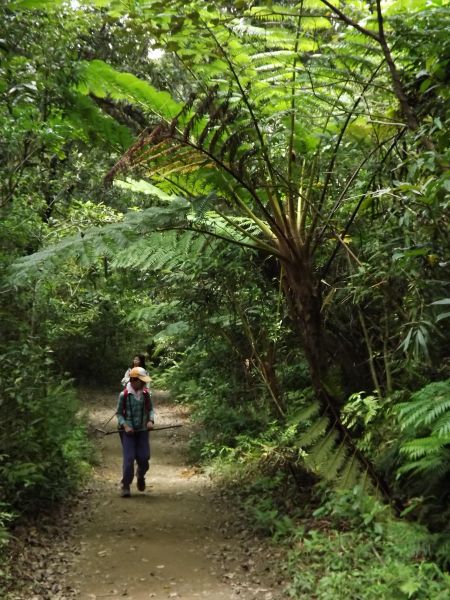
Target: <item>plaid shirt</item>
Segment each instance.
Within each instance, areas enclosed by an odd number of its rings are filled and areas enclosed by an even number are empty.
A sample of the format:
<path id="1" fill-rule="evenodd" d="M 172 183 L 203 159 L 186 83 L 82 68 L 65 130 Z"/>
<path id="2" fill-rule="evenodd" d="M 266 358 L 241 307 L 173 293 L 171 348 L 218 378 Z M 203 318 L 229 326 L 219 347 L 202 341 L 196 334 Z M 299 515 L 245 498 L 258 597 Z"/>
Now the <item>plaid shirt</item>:
<path id="1" fill-rule="evenodd" d="M 154 421 L 154 411 L 150 389 L 144 389 L 148 392 L 150 401 L 148 411 L 145 410 L 145 400 L 144 393 L 137 395 L 129 390 L 126 402 L 126 415 L 123 414 L 124 392 L 122 391 L 119 396 L 116 413 L 118 424 L 121 428 L 126 424 L 136 430 L 146 428 L 149 421 Z"/>

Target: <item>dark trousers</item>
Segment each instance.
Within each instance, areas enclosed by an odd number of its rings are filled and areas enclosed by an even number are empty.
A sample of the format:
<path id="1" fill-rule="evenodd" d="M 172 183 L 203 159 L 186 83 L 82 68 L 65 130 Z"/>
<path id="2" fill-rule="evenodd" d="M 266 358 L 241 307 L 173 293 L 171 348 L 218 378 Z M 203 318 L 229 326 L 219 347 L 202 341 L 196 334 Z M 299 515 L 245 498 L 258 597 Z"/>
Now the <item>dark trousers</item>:
<path id="1" fill-rule="evenodd" d="M 122 432 L 121 434 L 123 457 L 123 471 L 122 484 L 129 487 L 134 477 L 134 463 L 137 462 L 137 473 L 138 477 L 144 477 L 149 468 L 150 451 L 149 436 L 149 432 L 128 433 Z"/>

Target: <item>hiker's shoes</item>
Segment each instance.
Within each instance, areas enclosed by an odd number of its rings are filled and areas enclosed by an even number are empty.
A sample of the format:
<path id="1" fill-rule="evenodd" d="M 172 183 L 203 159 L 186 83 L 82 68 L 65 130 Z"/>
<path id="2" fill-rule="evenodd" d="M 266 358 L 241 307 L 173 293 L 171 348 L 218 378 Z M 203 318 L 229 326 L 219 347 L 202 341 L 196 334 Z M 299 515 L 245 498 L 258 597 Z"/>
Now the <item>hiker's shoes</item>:
<path id="1" fill-rule="evenodd" d="M 130 487 L 128 486 L 122 485 L 121 490 L 121 497 L 126 498 L 131 496 Z"/>
<path id="2" fill-rule="evenodd" d="M 146 487 L 145 482 L 145 478 L 142 476 L 137 475 L 137 487 L 138 491 L 143 492 L 145 491 Z M 131 486 L 127 485 L 121 484 L 121 497 L 129 497 L 131 496 L 130 487 Z"/>

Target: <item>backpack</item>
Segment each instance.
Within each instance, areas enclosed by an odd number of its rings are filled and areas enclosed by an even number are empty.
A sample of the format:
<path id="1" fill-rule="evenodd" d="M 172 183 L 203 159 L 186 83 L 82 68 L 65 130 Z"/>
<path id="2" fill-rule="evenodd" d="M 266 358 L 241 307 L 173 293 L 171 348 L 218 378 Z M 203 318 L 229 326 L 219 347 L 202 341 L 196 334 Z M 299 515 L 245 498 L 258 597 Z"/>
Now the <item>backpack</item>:
<path id="1" fill-rule="evenodd" d="M 144 404 L 145 412 L 149 413 L 150 411 L 151 404 L 150 393 L 148 389 L 144 387 L 143 391 L 144 399 Z M 122 414 L 125 419 L 126 419 L 126 404 L 128 396 L 129 393 L 127 388 L 126 387 L 123 391 L 123 399 Z"/>

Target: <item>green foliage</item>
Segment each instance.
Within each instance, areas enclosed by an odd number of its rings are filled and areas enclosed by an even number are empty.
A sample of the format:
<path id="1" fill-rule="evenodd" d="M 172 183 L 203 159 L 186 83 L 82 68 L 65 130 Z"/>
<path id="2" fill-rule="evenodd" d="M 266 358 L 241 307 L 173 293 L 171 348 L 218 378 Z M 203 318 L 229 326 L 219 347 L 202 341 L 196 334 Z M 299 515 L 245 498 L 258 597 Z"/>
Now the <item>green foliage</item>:
<path id="1" fill-rule="evenodd" d="M 73 390 L 46 353 L 33 346 L 31 339 L 29 345 L 19 349 L 12 349 L 1 356 L 5 368 L 0 383 L 2 391 L 2 410 L 7 416 L 8 428 L 2 430 L 1 439 L 2 452 L 0 464 L 1 495 L 5 502 L 22 514 L 35 514 L 52 504 L 60 502 L 70 493 L 75 490 L 80 481 L 89 471 L 89 461 L 92 453 L 83 422 L 78 415 L 79 407 Z M 14 431 L 14 436 L 7 435 L 9 430 Z"/>
<path id="2" fill-rule="evenodd" d="M 287 568 L 293 579 L 287 590 L 289 597 L 299 600 L 314 597 L 323 600 L 351 598 L 369 600 L 381 598 L 392 599 L 413 598 L 418 599 L 439 598 L 443 600 L 446 596 L 449 578 L 429 556 L 432 540 L 427 531 L 419 526 L 393 519 L 386 507 L 373 498 L 365 496 L 359 487 L 343 494 L 331 495 L 314 514 L 322 524 L 321 528 L 307 529 L 300 524 L 293 533 L 295 540 L 289 553 Z"/>
<path id="3" fill-rule="evenodd" d="M 293 579 L 287 590 L 288 597 L 301 600 L 313 597 L 322 600 L 329 600 L 351 598 L 365 600 L 373 600 L 384 598 L 392 600 L 412 598 L 425 600 L 430 598 L 444 600 L 448 592 L 448 575 L 441 571 L 437 565 L 430 561 L 414 561 L 401 545 L 404 539 L 390 535 L 385 536 L 374 543 L 372 537 L 362 534 L 347 532 L 326 532 L 313 530 L 298 536 L 298 549 L 291 552 L 287 570 Z"/>
<path id="4" fill-rule="evenodd" d="M 436 480 L 441 481 L 445 478 L 449 470 L 450 446 L 450 380 L 431 383 L 413 394 L 409 402 L 398 404 L 396 408 L 399 420 L 404 436 L 400 449 L 401 453 L 407 461 L 399 468 L 398 475 L 406 474 L 421 481 L 424 488 L 430 487 Z M 424 475 L 428 476 L 423 480 Z M 441 494 L 446 490 L 442 489 Z"/>
<path id="5" fill-rule="evenodd" d="M 15 515 L 10 511 L 8 505 L 2 502 L 0 504 L 0 584 L 8 579 L 9 571 L 7 561 L 7 554 L 10 538 L 10 534 L 8 530 L 8 527 L 13 520 Z"/>
<path id="6" fill-rule="evenodd" d="M 315 468 L 332 465 L 322 471 L 339 475 L 345 485 L 351 485 L 363 473 L 383 488 L 370 461 L 355 444 L 340 416 L 342 382 L 331 388 L 324 331 L 326 319 L 338 348 L 335 369 L 347 374 L 348 393 L 355 390 L 355 363 L 362 349 L 371 358 L 356 389 L 376 389 L 379 396 L 393 391 L 393 372 L 404 370 L 410 357 L 431 365 L 434 358 L 443 356 L 442 346 L 431 349 L 431 341 L 437 329 L 424 308 L 424 297 L 441 293 L 445 272 L 437 273 L 437 282 L 430 291 L 414 260 L 434 255 L 427 241 L 430 230 L 435 230 L 434 243 L 445 245 L 443 210 L 445 185 L 433 186 L 430 171 L 443 179 L 441 157 L 430 150 L 430 140 L 442 121 L 440 116 L 429 129 L 421 107 L 417 109 L 403 88 L 399 72 L 412 66 L 406 55 L 392 55 L 391 39 L 384 44 L 381 13 L 377 22 L 362 5 L 354 9 L 360 21 L 366 19 L 368 30 L 356 25 L 357 32 L 341 24 L 339 45 L 329 37 L 330 15 L 322 5 L 281 9 L 276 6 L 254 6 L 240 16 L 215 8 L 184 11 L 178 3 L 170 3 L 164 15 L 155 20 L 154 33 L 159 44 L 189 63 L 190 90 L 183 103 L 175 102 L 176 93 L 163 108 L 157 90 L 148 84 L 96 60 L 85 67 L 86 90 L 103 99 L 108 92 L 118 101 L 127 100 L 147 113 L 150 127 L 110 171 L 109 178 L 133 169 L 160 189 L 159 197 L 180 193 L 194 206 L 207 197 L 215 210 L 200 224 L 205 232 L 215 236 L 221 227 L 226 240 L 248 245 L 277 258 L 282 266 L 282 285 L 310 365 L 319 401 L 319 417 L 301 439 Z M 414 195 L 418 189 L 421 196 L 418 221 L 404 216 L 389 196 L 399 194 Z M 352 339 L 344 342 L 345 328 L 340 326 L 340 310 L 332 299 L 339 288 L 345 300 L 357 300 L 358 305 L 343 308 L 343 321 L 350 323 L 356 311 L 362 330 L 352 327 Z M 384 236 L 385 223 L 368 212 L 379 197 L 386 203 L 390 232 Z M 359 268 L 352 294 L 340 282 Z M 324 283 L 331 287 L 325 312 L 318 291 Z M 408 291 L 403 304 L 394 297 L 398 279 Z M 281 414 L 284 410 L 271 381 L 269 390 Z M 367 271 L 373 275 L 373 285 L 367 286 Z M 383 269 L 385 254 L 392 263 Z M 408 10 L 416 12 L 424 7 L 410 6 Z M 447 152 L 439 135 L 440 151 Z M 142 262 L 150 263 L 150 250 Z M 365 312 L 370 304 L 369 325 Z M 271 377 L 261 368 L 267 383 Z M 399 169 L 399 179 L 390 175 Z M 405 150 L 397 148 L 401 139 Z M 339 251 L 344 257 L 334 261 Z M 157 254 L 155 263 L 163 266 Z"/>
<path id="7" fill-rule="evenodd" d="M 304 397 L 300 396 L 296 400 L 296 405 L 291 405 L 291 411 L 288 415 L 288 427 L 285 432 L 290 432 L 290 438 L 289 442 L 299 453 L 302 458 L 303 465 L 318 476 L 331 483 L 335 487 L 344 489 L 351 488 L 358 483 L 367 491 L 373 490 L 367 464 L 362 463 L 357 445 L 351 440 L 353 450 L 349 449 L 345 436 L 349 436 L 352 429 L 353 423 L 349 421 L 349 413 L 343 412 L 343 421 L 348 428 L 343 434 L 336 421 L 320 414 L 320 406 L 316 400 L 311 400 L 306 393 Z M 280 439 L 287 442 L 287 437 L 284 433 Z"/>
<path id="8" fill-rule="evenodd" d="M 242 385 L 238 387 L 239 371 L 230 369 L 231 362 L 226 361 L 230 351 L 223 343 L 210 341 L 209 347 L 213 353 L 220 352 L 223 360 L 222 364 L 215 364 L 203 349 L 204 338 L 201 338 L 199 347 L 191 345 L 181 363 L 166 371 L 164 379 L 175 398 L 191 406 L 191 417 L 199 426 L 191 441 L 191 452 L 194 459 L 208 462 L 218 456 L 222 457 L 236 447 L 240 448 L 240 435 L 256 435 L 263 430 L 268 418 L 268 410 L 262 399 L 258 402 L 259 408 L 251 401 L 253 395 Z"/>
<path id="9" fill-rule="evenodd" d="M 160 92 L 152 86 L 129 73 L 120 73 L 102 61 L 94 60 L 82 67 L 81 76 L 82 82 L 79 86 L 79 91 L 87 95 L 92 94 L 98 98 L 111 97 L 116 100 L 128 100 L 147 111 L 151 107 L 158 117 L 163 117 L 170 120 L 181 110 L 181 106 L 176 103 L 167 92 Z"/>
<path id="10" fill-rule="evenodd" d="M 264 491 L 286 484 L 287 474 L 303 477 L 309 489 L 319 475 L 331 487 L 378 479 L 372 463 L 384 464 L 392 483 L 399 465 L 397 488 L 406 504 L 416 492 L 437 494 L 442 512 L 439 523 L 428 511 L 425 520 L 437 531 L 445 530 L 448 451 L 448 407 L 437 388 L 425 388 L 428 381 L 448 378 L 448 330 L 444 306 L 448 299 L 448 11 L 438 3 L 393 2 L 384 15 L 386 46 L 380 45 L 372 6 L 357 4 L 341 7 L 358 28 L 335 16 L 322 2 L 233 4 L 102 0 L 80 8 L 50 0 L 16 0 L 0 10 L 5 33 L 0 44 L 0 112 L 4 133 L 0 163 L 2 268 L 20 256 L 4 285 L 0 307 L 5 329 L 5 371 L 19 377 L 17 364 L 29 363 L 29 389 L 5 379 L 6 405 L 26 443 L 18 448 L 15 437 L 2 432 L 1 482 L 11 504 L 27 511 L 58 501 L 74 487 L 89 454 L 71 390 L 55 382 L 38 347 L 51 346 L 60 370 L 88 379 L 99 371 L 118 381 L 131 353 L 153 339 L 163 356 L 160 379 L 179 400 L 190 403 L 199 429 L 192 446 L 196 458 L 264 473 L 253 515 L 258 528 L 281 540 L 295 533 L 293 522 Z M 379 506 L 358 494 L 334 498 L 315 519 L 347 522 L 347 530 L 296 534 L 307 566 L 298 576 L 298 554 L 292 554 L 293 597 L 339 598 L 426 597 L 426 588 L 439 599 L 445 577 L 430 563 L 420 562 L 410 542 L 415 528 L 398 531 L 397 541 Z M 400 458 L 394 454 L 399 432 L 391 410 L 400 397 L 420 388 L 411 413 L 403 406 L 398 417 L 404 428 Z M 136 175 L 105 189 L 102 181 L 133 170 Z M 29 331 L 37 354 L 27 354 Z M 426 507 L 427 497 L 410 503 Z"/>
<path id="11" fill-rule="evenodd" d="M 269 536 L 276 542 L 288 538 L 293 534 L 294 526 L 294 522 L 292 518 L 282 512 L 275 499 L 275 491 L 281 487 L 283 480 L 283 475 L 280 473 L 268 477 L 261 476 L 255 481 L 251 485 L 248 492 L 248 496 L 243 505 L 247 515 L 256 531 L 264 535 Z"/>

